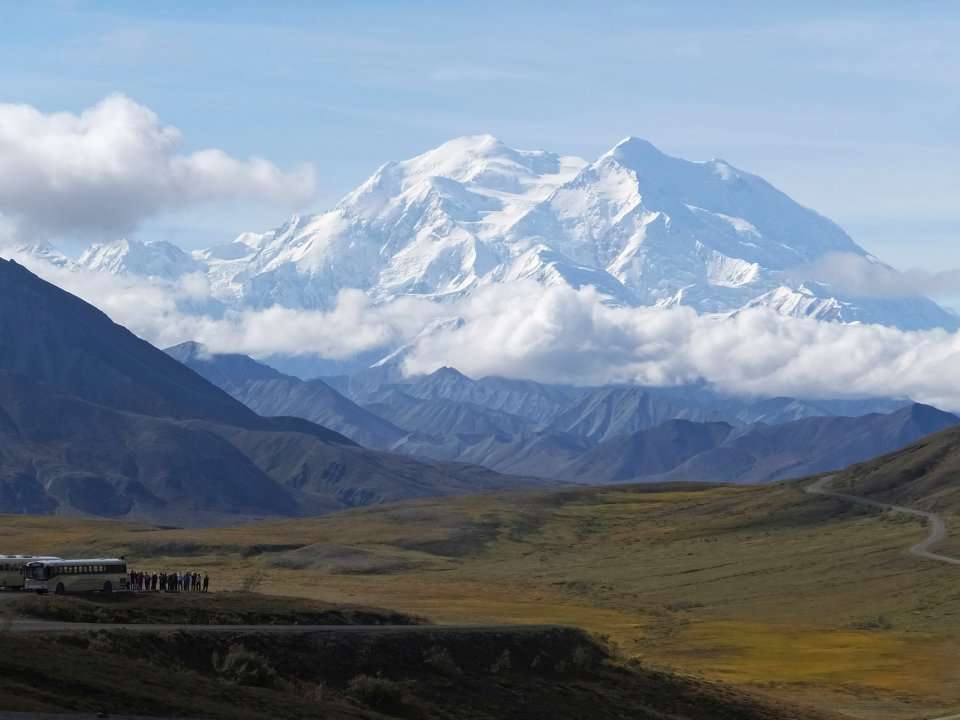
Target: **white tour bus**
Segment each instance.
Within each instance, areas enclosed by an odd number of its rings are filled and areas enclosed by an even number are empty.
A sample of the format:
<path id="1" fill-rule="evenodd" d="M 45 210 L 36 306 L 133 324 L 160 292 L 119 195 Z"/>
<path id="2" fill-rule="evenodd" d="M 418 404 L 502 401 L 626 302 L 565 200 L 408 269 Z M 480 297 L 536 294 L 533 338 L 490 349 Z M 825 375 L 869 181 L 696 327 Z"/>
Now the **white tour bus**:
<path id="1" fill-rule="evenodd" d="M 27 563 L 35 561 L 56 560 L 60 558 L 26 555 L 0 555 L 0 590 L 18 590 L 23 589 L 25 580 L 25 567 Z"/>
<path id="2" fill-rule="evenodd" d="M 49 592 L 57 594 L 100 591 L 106 593 L 129 590 L 129 584 L 126 561 L 122 558 L 97 558 L 99 559 L 40 560 L 27 563 L 25 573 L 25 590 L 32 591 L 42 594 Z"/>

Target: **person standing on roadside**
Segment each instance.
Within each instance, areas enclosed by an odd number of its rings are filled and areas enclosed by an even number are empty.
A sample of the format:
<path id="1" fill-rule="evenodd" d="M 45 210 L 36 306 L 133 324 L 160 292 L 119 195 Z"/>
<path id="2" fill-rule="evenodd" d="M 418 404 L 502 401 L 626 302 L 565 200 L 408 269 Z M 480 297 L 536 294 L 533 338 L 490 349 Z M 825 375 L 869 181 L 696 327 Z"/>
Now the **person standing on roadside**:
<path id="1" fill-rule="evenodd" d="M 202 591 L 203 593 L 207 593 L 209 588 L 209 576 L 206 572 L 203 577 L 203 587 Z"/>

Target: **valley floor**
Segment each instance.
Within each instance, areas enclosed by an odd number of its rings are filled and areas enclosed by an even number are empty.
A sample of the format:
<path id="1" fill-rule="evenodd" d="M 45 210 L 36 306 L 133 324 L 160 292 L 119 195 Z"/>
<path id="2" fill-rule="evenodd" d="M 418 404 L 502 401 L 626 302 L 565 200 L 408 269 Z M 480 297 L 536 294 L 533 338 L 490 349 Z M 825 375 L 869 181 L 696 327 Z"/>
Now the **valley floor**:
<path id="1" fill-rule="evenodd" d="M 258 588 L 271 593 L 387 607 L 454 623 L 554 623 L 575 625 L 609 637 L 623 654 L 651 667 L 669 669 L 864 718 L 902 720 L 960 713 L 960 668 L 955 661 L 956 642 L 960 639 L 960 585 L 954 568 L 912 557 L 905 550 L 926 534 L 919 521 L 851 506 L 834 498 L 808 496 L 798 484 L 756 488 L 678 485 L 600 488 L 478 496 L 375 507 L 320 518 L 205 530 L 165 530 L 120 523 L 6 516 L 0 526 L 0 541 L 9 552 L 56 552 L 59 548 L 125 554 L 144 568 L 188 567 L 210 572 L 216 589 Z"/>

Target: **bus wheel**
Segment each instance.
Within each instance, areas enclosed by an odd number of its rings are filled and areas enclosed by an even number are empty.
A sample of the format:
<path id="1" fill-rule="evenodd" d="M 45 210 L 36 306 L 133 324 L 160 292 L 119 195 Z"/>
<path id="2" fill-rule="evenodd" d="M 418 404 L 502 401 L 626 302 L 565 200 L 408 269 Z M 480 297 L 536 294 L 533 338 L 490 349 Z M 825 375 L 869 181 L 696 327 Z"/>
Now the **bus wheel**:
<path id="1" fill-rule="evenodd" d="M 55 594 L 60 595 L 66 594 L 65 593 L 65 588 L 63 584 L 62 583 L 58 583 L 55 589 Z"/>
<path id="2" fill-rule="evenodd" d="M 112 594 L 113 590 L 112 582 L 108 581 L 103 584 L 102 592 L 106 594 Z"/>

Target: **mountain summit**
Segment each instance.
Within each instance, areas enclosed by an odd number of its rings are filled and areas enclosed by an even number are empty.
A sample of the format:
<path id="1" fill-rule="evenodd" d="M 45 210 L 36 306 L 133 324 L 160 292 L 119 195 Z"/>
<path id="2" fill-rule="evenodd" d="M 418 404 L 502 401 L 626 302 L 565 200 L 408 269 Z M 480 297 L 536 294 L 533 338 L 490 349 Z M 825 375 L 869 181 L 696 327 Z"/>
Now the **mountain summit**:
<path id="1" fill-rule="evenodd" d="M 409 295 L 438 299 L 462 297 L 485 285 L 525 279 L 548 285 L 593 286 L 612 303 L 624 305 L 690 306 L 705 313 L 731 313 L 747 307 L 766 307 L 786 315 L 844 322 L 871 322 L 911 329 L 958 326 L 958 318 L 925 298 L 872 299 L 848 296 L 826 282 L 796 280 L 798 273 L 828 253 L 847 253 L 878 263 L 833 222 L 798 204 L 763 179 L 720 160 L 692 162 L 667 155 L 645 140 L 628 137 L 592 162 L 540 150 L 516 150 L 488 134 L 455 139 L 409 160 L 386 163 L 328 212 L 296 217 L 266 233 L 245 233 L 232 242 L 187 256 L 166 243 L 119 243 L 91 248 L 79 264 L 93 270 L 174 278 L 188 272 L 205 272 L 216 300 L 229 306 L 329 308 L 342 288 L 361 288 L 376 302 Z"/>

